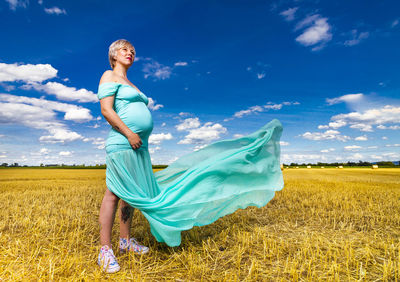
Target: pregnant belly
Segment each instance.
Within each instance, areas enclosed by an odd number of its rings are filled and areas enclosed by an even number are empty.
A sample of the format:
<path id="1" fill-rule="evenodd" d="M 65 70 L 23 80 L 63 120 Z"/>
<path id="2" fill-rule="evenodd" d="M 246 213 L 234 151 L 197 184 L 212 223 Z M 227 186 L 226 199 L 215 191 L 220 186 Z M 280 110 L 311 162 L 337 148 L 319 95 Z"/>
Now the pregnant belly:
<path id="1" fill-rule="evenodd" d="M 133 103 L 129 104 L 122 110 L 118 113 L 122 121 L 134 132 L 139 134 L 140 133 L 146 135 L 150 135 L 153 128 L 153 122 L 151 114 L 147 106 L 143 103 L 139 102 L 137 103 Z"/>
<path id="2" fill-rule="evenodd" d="M 138 134 L 142 141 L 142 147 L 147 149 L 148 145 L 148 139 L 153 129 L 153 122 L 151 114 L 149 110 L 145 104 L 141 102 L 134 103 L 130 103 L 123 108 L 118 110 L 117 113 L 121 119 L 133 132 Z M 107 153 L 118 150 L 123 149 L 127 149 L 131 148 L 128 139 L 122 134 L 113 128 L 111 128 L 107 140 L 106 145 L 106 149 Z"/>

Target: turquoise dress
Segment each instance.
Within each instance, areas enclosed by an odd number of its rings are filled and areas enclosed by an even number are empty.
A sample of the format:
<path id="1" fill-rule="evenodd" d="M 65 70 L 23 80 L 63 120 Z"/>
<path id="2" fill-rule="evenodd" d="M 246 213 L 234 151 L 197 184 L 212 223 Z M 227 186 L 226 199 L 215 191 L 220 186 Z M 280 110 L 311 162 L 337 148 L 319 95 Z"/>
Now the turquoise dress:
<path id="1" fill-rule="evenodd" d="M 153 128 L 152 116 L 147 106 L 148 102 L 146 95 L 130 85 L 112 82 L 100 84 L 97 96 L 101 99 L 115 94 L 114 109 L 121 119 L 131 130 L 139 135 L 143 144 L 139 149 L 133 149 L 124 135 L 111 128 L 106 143 L 106 185 L 114 194 L 142 212 L 150 224 L 151 232 L 158 242 L 164 242 L 169 246 L 178 246 L 181 242 L 181 231 L 190 229 L 194 226 L 201 226 L 209 224 L 226 215 L 249 206 L 263 207 L 274 197 L 275 191 L 281 190 L 284 185 L 280 164 L 280 146 L 279 142 L 282 132 L 282 125 L 278 120 L 274 119 L 252 134 L 239 138 L 219 141 L 183 156 L 163 170 L 153 173 L 148 147 L 148 140 Z"/>

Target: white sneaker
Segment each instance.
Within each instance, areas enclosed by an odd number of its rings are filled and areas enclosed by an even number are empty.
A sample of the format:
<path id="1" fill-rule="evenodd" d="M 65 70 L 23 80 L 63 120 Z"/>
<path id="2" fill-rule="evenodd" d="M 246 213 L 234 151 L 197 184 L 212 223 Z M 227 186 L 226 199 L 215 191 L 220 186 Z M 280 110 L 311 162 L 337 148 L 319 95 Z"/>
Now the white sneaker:
<path id="1" fill-rule="evenodd" d="M 112 273 L 116 272 L 120 270 L 120 267 L 116 260 L 115 256 L 112 249 L 111 249 L 106 245 L 104 245 L 101 249 L 98 258 L 98 264 L 102 269 L 108 273 Z"/>
<path id="2" fill-rule="evenodd" d="M 139 244 L 136 239 L 132 237 L 129 241 L 125 238 L 120 238 L 119 245 L 120 251 L 121 253 L 125 253 L 127 251 L 133 252 L 137 254 L 144 254 L 149 252 L 149 248 L 145 246 Z"/>

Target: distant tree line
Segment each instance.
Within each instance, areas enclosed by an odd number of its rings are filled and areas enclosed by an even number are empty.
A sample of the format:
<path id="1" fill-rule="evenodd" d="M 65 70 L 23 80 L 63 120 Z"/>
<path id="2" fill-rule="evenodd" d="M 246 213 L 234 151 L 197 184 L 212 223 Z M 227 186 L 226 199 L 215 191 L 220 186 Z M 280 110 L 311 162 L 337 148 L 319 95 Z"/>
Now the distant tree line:
<path id="1" fill-rule="evenodd" d="M 361 161 L 357 162 L 339 162 L 329 163 L 317 162 L 317 164 L 307 163 L 293 163 L 295 162 L 290 163 L 290 165 L 286 164 L 282 164 L 285 166 L 296 167 L 296 166 L 300 167 L 307 166 L 314 166 L 335 167 L 341 166 L 358 167 L 369 167 L 375 164 L 379 166 L 380 167 L 399 167 L 400 161 L 394 162 L 390 161 L 386 161 L 374 162 L 373 163 L 359 160 Z"/>
<path id="2" fill-rule="evenodd" d="M 0 167 L 19 167 L 40 168 L 58 168 L 75 169 L 79 169 L 88 168 L 92 169 L 94 168 L 101 169 L 105 169 L 107 165 L 103 164 L 90 165 L 80 164 L 75 164 L 71 165 L 63 164 L 46 164 L 46 165 L 42 163 L 38 166 L 19 165 L 18 163 L 14 163 L 10 164 L 6 163 L 2 163 Z M 153 170 L 154 169 L 163 169 L 167 167 L 169 165 L 152 165 Z"/>

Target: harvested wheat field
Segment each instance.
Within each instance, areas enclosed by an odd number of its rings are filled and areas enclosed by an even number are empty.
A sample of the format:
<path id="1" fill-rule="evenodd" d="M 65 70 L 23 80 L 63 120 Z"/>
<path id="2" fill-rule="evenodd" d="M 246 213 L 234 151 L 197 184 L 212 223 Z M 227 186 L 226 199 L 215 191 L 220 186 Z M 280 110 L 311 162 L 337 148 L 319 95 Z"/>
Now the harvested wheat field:
<path id="1" fill-rule="evenodd" d="M 232 281 L 287 281 L 345 280 L 400 281 L 400 169 L 288 169 L 284 170 L 285 188 L 264 208 L 249 207 L 226 216 L 209 225 L 182 232 L 182 245 L 173 248 L 156 241 L 150 232 L 148 223 L 139 211 L 135 210 L 132 233 L 140 242 L 150 247 L 150 253 L 145 256 L 116 254 L 121 270 L 114 274 L 102 274 L 96 263 L 99 248 L 98 213 L 105 187 L 105 169 L 41 169 L 7 168 L 0 171 L 0 280 L 60 280 L 64 279 L 87 280 L 167 280 L 190 281 L 205 280 Z M 113 247 L 117 247 L 119 222 L 117 218 L 113 230 Z"/>

